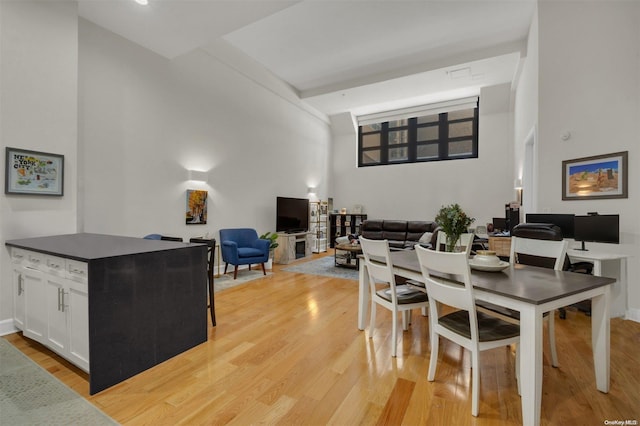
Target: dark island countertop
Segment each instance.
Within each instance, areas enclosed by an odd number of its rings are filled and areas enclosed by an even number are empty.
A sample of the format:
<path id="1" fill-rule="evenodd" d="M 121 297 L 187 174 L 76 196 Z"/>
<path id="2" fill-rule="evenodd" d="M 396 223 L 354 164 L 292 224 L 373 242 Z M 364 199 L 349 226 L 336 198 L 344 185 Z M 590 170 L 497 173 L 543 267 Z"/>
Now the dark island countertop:
<path id="1" fill-rule="evenodd" d="M 9 246 L 86 262 L 93 260 L 135 254 L 178 249 L 196 245 L 205 245 L 169 241 L 151 240 L 140 238 L 88 233 L 78 233 L 21 239 L 9 240 L 4 243 Z"/>

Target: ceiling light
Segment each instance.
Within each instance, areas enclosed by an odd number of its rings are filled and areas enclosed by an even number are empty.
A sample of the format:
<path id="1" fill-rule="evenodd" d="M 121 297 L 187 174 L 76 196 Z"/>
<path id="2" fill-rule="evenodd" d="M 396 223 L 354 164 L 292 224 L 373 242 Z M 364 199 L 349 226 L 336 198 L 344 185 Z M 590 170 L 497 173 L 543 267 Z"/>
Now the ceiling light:
<path id="1" fill-rule="evenodd" d="M 137 3 L 141 5 L 148 5 L 148 0 L 133 0 Z"/>

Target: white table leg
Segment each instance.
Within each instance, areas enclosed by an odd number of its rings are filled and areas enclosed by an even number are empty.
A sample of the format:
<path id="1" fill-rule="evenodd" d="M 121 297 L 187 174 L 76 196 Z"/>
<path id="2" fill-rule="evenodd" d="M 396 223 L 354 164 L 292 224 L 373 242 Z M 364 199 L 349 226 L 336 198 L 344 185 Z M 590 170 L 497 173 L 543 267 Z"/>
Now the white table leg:
<path id="1" fill-rule="evenodd" d="M 605 393 L 609 393 L 610 377 L 610 321 L 609 317 L 610 293 L 610 287 L 606 285 L 605 290 L 603 295 L 592 298 L 591 316 L 592 328 L 592 346 L 594 361 L 594 365 L 597 389 Z"/>
<path id="2" fill-rule="evenodd" d="M 542 341 L 543 330 L 542 321 L 542 312 L 536 312 L 535 306 L 525 306 L 521 312 L 520 317 L 520 364 L 521 396 L 523 425 L 528 426 L 540 426 L 542 384 L 542 352 L 543 348 Z"/>
<path id="3" fill-rule="evenodd" d="M 359 263 L 359 286 L 358 309 L 358 330 L 365 330 L 366 326 L 365 325 L 368 314 L 369 304 L 369 279 L 364 260 L 362 258 Z"/>

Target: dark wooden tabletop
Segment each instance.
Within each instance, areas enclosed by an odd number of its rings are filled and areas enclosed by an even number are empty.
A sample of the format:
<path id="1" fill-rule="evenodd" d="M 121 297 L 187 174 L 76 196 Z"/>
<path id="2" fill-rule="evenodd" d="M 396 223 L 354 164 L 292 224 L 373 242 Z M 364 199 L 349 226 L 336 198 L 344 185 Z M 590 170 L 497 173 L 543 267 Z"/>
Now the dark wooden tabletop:
<path id="1" fill-rule="evenodd" d="M 601 277 L 583 274 L 523 265 L 511 265 L 510 267 L 498 272 L 488 272 L 471 270 L 471 277 L 474 288 L 534 304 L 542 304 L 568 296 L 614 283 L 616 279 L 605 277 Z M 391 252 L 391 260 L 396 267 L 420 273 L 420 269 L 416 253 L 412 250 Z"/>

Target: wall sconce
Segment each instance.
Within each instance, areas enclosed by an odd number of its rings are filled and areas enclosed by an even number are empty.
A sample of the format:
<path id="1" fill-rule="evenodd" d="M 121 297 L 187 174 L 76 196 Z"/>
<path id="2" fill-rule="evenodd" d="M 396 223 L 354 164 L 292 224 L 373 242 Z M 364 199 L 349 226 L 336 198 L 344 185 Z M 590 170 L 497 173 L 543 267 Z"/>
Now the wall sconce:
<path id="1" fill-rule="evenodd" d="M 312 187 L 308 187 L 307 190 L 307 194 L 310 195 L 315 195 L 316 193 L 316 188 Z"/>
<path id="2" fill-rule="evenodd" d="M 523 189 L 522 188 L 522 179 L 518 179 L 520 178 L 514 180 L 514 189 L 519 190 Z"/>
<path id="3" fill-rule="evenodd" d="M 188 180 L 192 181 L 196 181 L 206 183 L 208 179 L 208 172 L 202 171 L 192 170 L 188 170 Z"/>
<path id="4" fill-rule="evenodd" d="M 523 197 L 523 188 L 522 179 L 518 178 L 514 180 L 514 188 L 518 193 L 518 200 L 517 200 L 520 205 L 522 205 Z"/>

